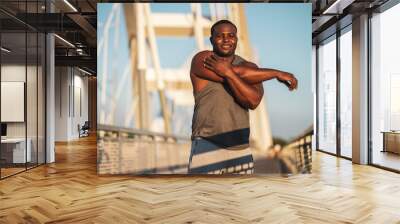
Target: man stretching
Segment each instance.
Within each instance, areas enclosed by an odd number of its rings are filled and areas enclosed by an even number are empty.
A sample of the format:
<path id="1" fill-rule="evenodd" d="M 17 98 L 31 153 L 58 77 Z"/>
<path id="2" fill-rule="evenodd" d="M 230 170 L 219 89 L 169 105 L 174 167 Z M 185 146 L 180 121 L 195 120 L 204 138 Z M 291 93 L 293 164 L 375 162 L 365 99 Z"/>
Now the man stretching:
<path id="1" fill-rule="evenodd" d="M 274 69 L 260 68 L 255 64 L 246 60 L 235 54 L 237 43 L 237 28 L 233 23 L 227 20 L 220 20 L 211 27 L 211 35 L 210 40 L 214 51 L 203 51 L 196 54 L 192 60 L 190 75 L 194 92 L 195 104 L 192 122 L 192 144 L 189 162 L 188 174 L 197 174 L 253 173 L 253 158 L 249 146 L 249 136 L 250 132 L 249 119 L 249 109 L 253 110 L 258 106 L 263 96 L 263 89 L 262 82 L 274 78 L 288 86 L 290 90 L 297 89 L 297 80 L 292 74 Z"/>

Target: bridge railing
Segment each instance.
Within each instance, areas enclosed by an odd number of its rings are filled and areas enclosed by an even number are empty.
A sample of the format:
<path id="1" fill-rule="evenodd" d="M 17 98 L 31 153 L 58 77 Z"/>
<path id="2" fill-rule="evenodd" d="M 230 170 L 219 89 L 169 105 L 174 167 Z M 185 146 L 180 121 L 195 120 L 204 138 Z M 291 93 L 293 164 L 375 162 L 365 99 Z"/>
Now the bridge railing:
<path id="1" fill-rule="evenodd" d="M 189 137 L 171 135 L 135 129 L 131 129 L 102 125 L 98 125 L 98 148 L 98 174 L 187 174 L 188 160 L 190 153 L 190 141 Z M 311 145 L 313 131 L 312 128 L 306 130 L 303 134 L 295 138 L 278 153 L 276 158 L 272 158 L 273 161 L 279 161 L 281 173 L 295 174 L 296 173 L 310 173 L 312 160 Z M 260 173 L 269 172 L 271 170 L 260 170 Z"/>
<path id="2" fill-rule="evenodd" d="M 295 163 L 296 169 L 298 173 L 311 173 L 312 167 L 312 145 L 313 127 L 309 127 L 304 133 L 293 139 L 290 143 L 285 146 L 284 147 L 285 150 L 290 150 L 294 151 L 295 159 Z"/>
<path id="3" fill-rule="evenodd" d="M 190 140 L 188 137 L 165 134 L 142 130 L 125 128 L 105 125 L 99 125 L 97 135 L 97 148 L 98 152 L 97 161 L 99 174 L 149 174 L 153 173 L 162 174 L 182 174 L 187 172 L 187 168 L 190 149 Z"/>
<path id="4" fill-rule="evenodd" d="M 101 135 L 101 137 L 116 137 L 116 136 L 128 138 L 132 138 L 140 136 L 146 136 L 154 139 L 157 138 L 161 138 L 167 141 L 168 140 L 177 141 L 181 140 L 182 141 L 189 141 L 190 139 L 189 137 L 173 135 L 148 131 L 139 129 L 127 128 L 113 126 L 107 125 L 103 125 L 99 124 L 98 127 L 98 135 Z"/>

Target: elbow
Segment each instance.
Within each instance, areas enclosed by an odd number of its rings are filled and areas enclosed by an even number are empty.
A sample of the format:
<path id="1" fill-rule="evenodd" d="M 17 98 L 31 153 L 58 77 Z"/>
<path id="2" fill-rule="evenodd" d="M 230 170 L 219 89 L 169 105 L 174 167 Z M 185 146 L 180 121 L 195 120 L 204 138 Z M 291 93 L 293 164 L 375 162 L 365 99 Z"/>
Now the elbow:
<path id="1" fill-rule="evenodd" d="M 259 103 L 250 103 L 248 109 L 253 110 L 254 110 L 258 107 Z"/>
<path id="2" fill-rule="evenodd" d="M 247 109 L 254 110 L 256 109 L 258 105 L 253 104 L 248 106 L 250 107 Z"/>
<path id="3" fill-rule="evenodd" d="M 253 110 L 257 108 L 261 101 L 262 97 L 258 96 L 257 97 L 250 101 L 248 107 L 248 109 Z"/>

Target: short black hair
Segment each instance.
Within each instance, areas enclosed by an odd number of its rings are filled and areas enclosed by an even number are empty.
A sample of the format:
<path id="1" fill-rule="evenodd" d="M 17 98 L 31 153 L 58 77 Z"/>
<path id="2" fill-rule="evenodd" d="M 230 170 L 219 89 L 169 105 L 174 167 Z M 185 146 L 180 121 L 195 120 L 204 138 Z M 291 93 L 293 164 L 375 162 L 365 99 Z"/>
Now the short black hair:
<path id="1" fill-rule="evenodd" d="M 237 32 L 237 28 L 236 25 L 231 22 L 231 21 L 224 19 L 222 20 L 220 20 L 213 24 L 211 28 L 211 37 L 214 32 L 216 27 L 217 26 L 223 24 L 229 24 L 233 26 L 236 30 Z"/>

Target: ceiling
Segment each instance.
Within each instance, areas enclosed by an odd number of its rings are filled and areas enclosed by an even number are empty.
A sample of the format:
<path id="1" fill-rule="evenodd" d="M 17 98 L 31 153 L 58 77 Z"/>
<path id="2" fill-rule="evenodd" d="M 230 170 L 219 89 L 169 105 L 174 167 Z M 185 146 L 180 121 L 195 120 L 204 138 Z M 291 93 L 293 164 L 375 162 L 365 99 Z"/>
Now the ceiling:
<path id="1" fill-rule="evenodd" d="M 317 44 L 323 40 L 336 33 L 336 31 L 342 29 L 347 26 L 351 24 L 353 17 L 356 17 L 363 13 L 373 12 L 376 9 L 390 0 L 313 0 L 312 3 L 313 4 L 312 31 L 313 44 Z"/>
<path id="2" fill-rule="evenodd" d="M 29 36 L 28 40 L 28 47 L 25 51 L 25 31 L 32 32 L 55 32 L 60 38 L 55 38 L 56 65 L 60 65 L 79 66 L 95 74 L 97 65 L 96 60 L 97 55 L 96 46 L 97 15 L 96 6 L 97 2 L 118 2 L 111 0 L 49 0 L 46 7 L 45 0 L 31 1 L 0 0 L 0 25 L 3 33 L 2 38 L 2 45 L 12 49 L 14 53 L 7 55 L 17 58 L 28 53 L 28 58 L 35 53 L 37 44 L 31 42 L 33 37 Z M 351 23 L 352 17 L 356 16 L 363 12 L 375 9 L 389 0 L 293 0 L 289 1 L 279 0 L 256 1 L 254 2 L 285 3 L 312 3 L 312 31 L 313 43 L 316 44 L 335 33 L 337 29 L 345 26 Z"/>
<path id="3" fill-rule="evenodd" d="M 7 60 L 16 62 L 25 58 L 25 54 L 28 59 L 36 57 L 37 46 L 36 41 L 31 40 L 37 33 L 50 32 L 57 34 L 55 41 L 56 66 L 78 66 L 88 71 L 93 74 L 96 74 L 96 59 L 97 55 L 96 50 L 97 43 L 96 30 L 97 23 L 96 0 L 48 0 L 46 6 L 46 1 L 42 0 L 28 1 L 0 0 L 0 24 L 2 32 L 2 45 L 12 50 L 7 56 Z M 28 46 L 25 42 L 25 31 L 27 35 Z M 39 44 L 39 50 L 43 46 Z M 30 34 L 32 31 L 35 35 Z"/>

